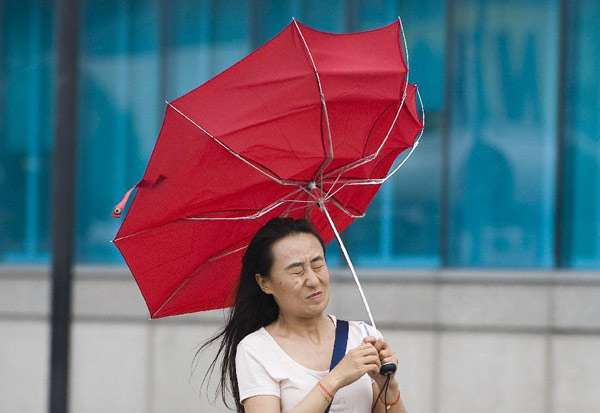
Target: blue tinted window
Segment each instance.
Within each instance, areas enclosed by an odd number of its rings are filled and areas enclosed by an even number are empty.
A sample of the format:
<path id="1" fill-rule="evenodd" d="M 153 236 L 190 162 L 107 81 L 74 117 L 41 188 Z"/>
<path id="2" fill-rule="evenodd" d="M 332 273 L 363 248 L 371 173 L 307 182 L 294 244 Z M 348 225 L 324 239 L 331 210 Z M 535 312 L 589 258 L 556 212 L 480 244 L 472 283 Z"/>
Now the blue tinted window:
<path id="1" fill-rule="evenodd" d="M 0 198 L 0 262 L 19 263 L 49 263 L 50 177 L 53 134 L 53 115 L 54 83 L 53 14 L 52 1 L 4 1 L 0 3 Z"/>
<path id="2" fill-rule="evenodd" d="M 556 96 L 558 32 L 557 1 L 470 1 L 456 2 L 453 19 L 455 23 L 454 49 L 452 74 L 451 129 L 449 142 L 450 192 L 448 240 L 450 265 L 462 267 L 553 267 L 554 197 L 556 154 Z"/>
<path id="3" fill-rule="evenodd" d="M 566 99 L 564 103 L 566 115 L 565 142 L 565 157 L 563 203 L 564 210 L 563 219 L 564 232 L 562 257 L 564 265 L 576 268 L 600 268 L 600 85 L 599 81 L 600 67 L 600 3 L 594 0 L 579 0 L 570 2 L 570 15 L 567 60 Z"/>

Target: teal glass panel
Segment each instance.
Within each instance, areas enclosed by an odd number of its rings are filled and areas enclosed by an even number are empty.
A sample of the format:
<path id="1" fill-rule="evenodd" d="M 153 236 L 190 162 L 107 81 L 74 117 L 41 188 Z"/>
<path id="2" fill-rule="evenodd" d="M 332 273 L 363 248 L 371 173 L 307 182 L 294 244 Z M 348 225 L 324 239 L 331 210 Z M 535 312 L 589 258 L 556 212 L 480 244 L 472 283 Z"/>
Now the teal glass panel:
<path id="1" fill-rule="evenodd" d="M 528 268 L 550 268 L 554 266 L 553 253 L 556 150 L 556 91 L 558 47 L 558 1 L 525 0 L 521 1 L 489 0 L 455 1 L 454 22 L 452 85 L 450 150 L 448 256 L 450 267 Z"/>
<path id="2" fill-rule="evenodd" d="M 335 33 L 340 33 L 348 30 L 347 23 L 347 14 L 350 3 L 343 0 L 306 0 L 303 8 L 301 12 L 301 22 L 312 28 L 323 31 Z"/>
<path id="3" fill-rule="evenodd" d="M 249 2 L 241 0 L 222 2 L 214 0 L 177 0 L 169 2 L 166 9 L 165 48 L 165 73 L 164 77 L 167 99 L 172 100 L 192 90 L 241 59 L 250 52 L 249 31 Z"/>
<path id="4" fill-rule="evenodd" d="M 212 59 L 212 68 L 211 77 L 223 71 L 243 58 L 251 52 L 249 31 L 250 31 L 249 23 L 250 5 L 252 3 L 245 0 L 233 0 L 224 2 L 220 1 L 213 1 L 213 10 L 211 18 L 212 29 L 211 32 L 211 41 L 213 49 Z"/>
<path id="5" fill-rule="evenodd" d="M 214 50 L 211 43 L 211 30 L 214 25 L 211 16 L 214 11 L 213 1 L 205 0 L 177 0 L 169 2 L 165 10 L 166 18 L 166 26 L 164 31 L 165 41 L 165 57 L 164 61 L 165 71 L 163 78 L 166 90 L 167 100 L 172 100 L 192 90 L 210 78 L 215 71 L 212 57 Z"/>
<path id="6" fill-rule="evenodd" d="M 593 0 L 579 0 L 569 2 L 569 14 L 567 48 L 567 76 L 564 108 L 566 116 L 564 163 L 563 221 L 564 225 L 562 258 L 564 266 L 580 269 L 600 269 L 600 68 L 600 2 Z"/>
<path id="7" fill-rule="evenodd" d="M 55 57 L 53 41 L 53 2 L 37 0 L 0 2 L 0 245 L 0 263 L 50 263 L 50 180 L 54 119 L 54 61 Z"/>

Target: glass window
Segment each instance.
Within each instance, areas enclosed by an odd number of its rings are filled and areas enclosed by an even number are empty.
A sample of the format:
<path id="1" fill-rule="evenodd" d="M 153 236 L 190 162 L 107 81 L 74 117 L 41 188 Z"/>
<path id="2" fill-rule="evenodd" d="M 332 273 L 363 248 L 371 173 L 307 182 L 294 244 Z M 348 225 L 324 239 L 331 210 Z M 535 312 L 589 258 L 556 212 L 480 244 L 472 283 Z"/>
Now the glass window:
<path id="1" fill-rule="evenodd" d="M 213 2 L 208 0 L 178 0 L 167 2 L 162 5 L 164 9 L 163 21 L 164 27 L 163 31 L 164 63 L 164 72 L 162 79 L 165 83 L 165 99 L 172 100 L 195 88 L 210 78 L 216 70 L 212 57 L 215 50 L 212 46 L 211 39 L 215 23 L 211 16 L 215 12 Z"/>
<path id="2" fill-rule="evenodd" d="M 335 33 L 345 32 L 347 28 L 346 22 L 348 10 L 351 3 L 343 0 L 332 0 L 328 1 L 316 0 L 305 0 L 299 17 L 301 22 L 312 28 L 323 31 Z"/>
<path id="3" fill-rule="evenodd" d="M 580 269 L 600 269 L 600 103 L 600 85 L 599 81 L 600 65 L 600 2 L 593 0 L 569 1 L 569 31 L 567 51 L 567 76 L 564 108 L 566 116 L 564 163 L 563 220 L 563 265 Z"/>
<path id="4" fill-rule="evenodd" d="M 50 187 L 51 155 L 53 138 L 54 94 L 53 1 L 0 1 L 0 221 L 0 263 L 49 263 Z"/>
<path id="5" fill-rule="evenodd" d="M 558 1 L 541 1 L 471 0 L 455 2 L 453 51 L 450 150 L 448 254 L 449 265 L 459 267 L 490 267 L 549 268 L 553 266 L 554 207 L 556 152 L 556 92 L 558 37 Z"/>

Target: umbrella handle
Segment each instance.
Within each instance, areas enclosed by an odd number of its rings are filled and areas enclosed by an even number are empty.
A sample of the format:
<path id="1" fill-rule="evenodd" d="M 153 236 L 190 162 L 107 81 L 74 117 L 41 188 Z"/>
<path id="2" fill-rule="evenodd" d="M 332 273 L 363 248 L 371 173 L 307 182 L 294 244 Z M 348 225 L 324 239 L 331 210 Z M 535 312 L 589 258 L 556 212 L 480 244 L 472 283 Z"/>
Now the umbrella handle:
<path id="1" fill-rule="evenodd" d="M 394 373 L 396 371 L 397 367 L 395 363 L 389 362 L 382 364 L 382 365 L 380 369 L 380 374 L 383 375 L 390 375 Z"/>

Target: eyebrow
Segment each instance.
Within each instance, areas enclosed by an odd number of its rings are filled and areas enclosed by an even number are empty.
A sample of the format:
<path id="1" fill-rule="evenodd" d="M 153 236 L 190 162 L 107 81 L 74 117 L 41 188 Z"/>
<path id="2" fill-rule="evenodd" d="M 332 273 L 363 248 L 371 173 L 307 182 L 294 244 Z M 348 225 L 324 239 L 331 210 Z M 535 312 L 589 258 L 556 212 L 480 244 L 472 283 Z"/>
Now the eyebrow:
<path id="1" fill-rule="evenodd" d="M 285 268 L 284 270 L 288 270 L 294 267 L 300 266 L 304 263 L 300 262 L 294 262 L 292 263 L 286 267 Z M 323 260 L 323 256 L 320 255 L 311 259 L 311 263 L 319 260 Z"/>

